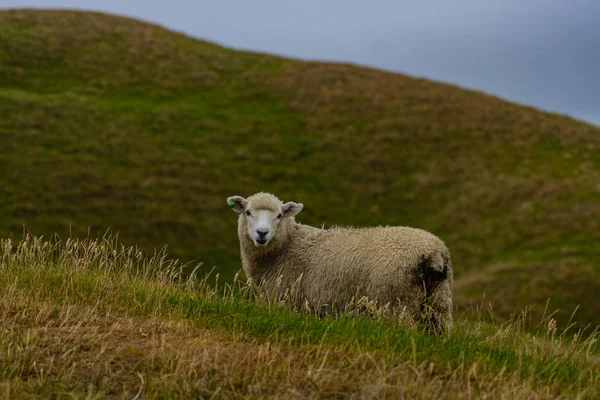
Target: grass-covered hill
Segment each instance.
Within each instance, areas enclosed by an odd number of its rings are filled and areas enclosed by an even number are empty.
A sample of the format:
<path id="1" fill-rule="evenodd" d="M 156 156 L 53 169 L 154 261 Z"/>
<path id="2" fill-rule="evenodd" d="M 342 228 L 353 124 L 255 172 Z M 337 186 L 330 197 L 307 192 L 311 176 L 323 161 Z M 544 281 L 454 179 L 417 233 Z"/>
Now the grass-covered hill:
<path id="1" fill-rule="evenodd" d="M 307 313 L 295 314 L 284 306 L 263 302 L 246 286 L 237 283 L 225 290 L 215 289 L 202 280 L 181 277 L 177 266 L 158 258 L 146 259 L 134 248 L 122 248 L 115 239 L 51 241 L 30 237 L 21 243 L 0 239 L 0 392 L 4 398 L 168 399 L 187 398 L 293 399 L 308 398 L 512 399 L 597 398 L 600 394 L 600 358 L 595 335 L 573 337 L 558 330 L 551 316 L 537 321 L 521 318 L 499 327 L 482 314 L 479 321 L 459 318 L 451 336 L 431 335 L 384 318 L 350 315 L 319 319 Z"/>
<path id="2" fill-rule="evenodd" d="M 578 322 L 600 324 L 600 213 L 600 129 L 566 117 L 547 113 L 449 85 L 351 65 L 307 62 L 231 50 L 131 19 L 89 12 L 2 10 L 0 20 L 0 235 L 19 235 L 25 227 L 36 234 L 84 236 L 89 232 L 119 231 L 122 242 L 139 245 L 146 251 L 168 244 L 168 253 L 185 261 L 197 260 L 229 279 L 240 269 L 235 217 L 224 201 L 232 194 L 248 195 L 263 190 L 306 205 L 298 220 L 314 225 L 408 225 L 428 229 L 443 238 L 453 253 L 456 277 L 455 300 L 463 309 L 484 294 L 498 316 L 507 316 L 533 302 L 539 314 L 550 296 L 550 309 L 562 308 L 557 317 L 564 324 L 579 303 Z"/>

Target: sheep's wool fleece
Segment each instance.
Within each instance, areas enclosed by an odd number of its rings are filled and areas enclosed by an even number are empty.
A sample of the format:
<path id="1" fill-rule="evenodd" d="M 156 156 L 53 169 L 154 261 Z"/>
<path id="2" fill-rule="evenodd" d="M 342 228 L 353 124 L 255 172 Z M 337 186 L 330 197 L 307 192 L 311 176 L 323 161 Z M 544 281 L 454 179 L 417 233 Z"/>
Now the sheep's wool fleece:
<path id="1" fill-rule="evenodd" d="M 243 266 L 246 275 L 265 293 L 276 290 L 278 297 L 296 285 L 301 295 L 298 301 L 309 304 L 313 309 L 324 309 L 343 310 L 346 305 L 364 296 L 382 306 L 387 304 L 393 308 L 402 307 L 416 317 L 422 311 L 425 298 L 436 314 L 435 324 L 448 329 L 452 323 L 452 265 L 449 251 L 441 239 L 424 230 L 407 227 L 332 228 L 321 229 L 295 222 L 294 217 L 286 217 L 282 219 L 274 237 L 266 247 L 255 247 L 248 235 L 246 215 L 242 212 L 239 217 L 238 228 Z M 268 209 L 279 212 L 282 202 L 271 194 L 260 193 L 246 199 L 253 209 Z"/>

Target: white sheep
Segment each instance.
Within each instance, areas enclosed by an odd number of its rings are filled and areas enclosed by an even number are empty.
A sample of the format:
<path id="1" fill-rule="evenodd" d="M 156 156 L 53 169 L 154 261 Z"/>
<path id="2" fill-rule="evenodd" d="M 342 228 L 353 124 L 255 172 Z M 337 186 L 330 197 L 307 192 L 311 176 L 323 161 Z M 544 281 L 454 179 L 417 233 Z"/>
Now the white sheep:
<path id="1" fill-rule="evenodd" d="M 311 309 L 320 312 L 342 312 L 360 299 L 367 299 L 383 309 L 403 312 L 416 322 L 425 320 L 426 326 L 440 332 L 452 327 L 452 295 L 453 273 L 449 250 L 439 238 L 423 230 L 406 227 L 341 228 L 321 229 L 298 223 L 293 219 L 303 208 L 302 204 L 291 202 L 283 204 L 275 195 L 260 192 L 246 199 L 239 196 L 228 197 L 227 201 L 230 207 L 239 214 L 238 231 L 243 269 L 261 293 L 274 295 L 280 298 L 294 288 L 297 292 L 296 301 L 298 306 L 308 305 Z"/>

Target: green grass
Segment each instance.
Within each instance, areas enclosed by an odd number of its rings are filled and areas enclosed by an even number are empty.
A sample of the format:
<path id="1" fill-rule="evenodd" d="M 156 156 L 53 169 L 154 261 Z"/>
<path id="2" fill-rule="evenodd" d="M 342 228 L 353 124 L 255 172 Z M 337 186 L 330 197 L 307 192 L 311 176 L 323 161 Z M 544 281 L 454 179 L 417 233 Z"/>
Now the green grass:
<path id="1" fill-rule="evenodd" d="M 203 262 L 202 271 L 214 269 L 228 282 L 240 268 L 236 219 L 225 203 L 226 197 L 269 190 L 284 199 L 306 204 L 299 221 L 315 225 L 408 225 L 427 229 L 443 238 L 452 252 L 457 283 L 455 297 L 460 312 L 468 312 L 470 302 L 479 303 L 484 293 L 502 319 L 527 306 L 538 320 L 549 297 L 553 299 L 560 328 L 578 305 L 578 327 L 600 324 L 600 306 L 589 297 L 600 290 L 600 150 L 600 129 L 563 116 L 546 113 L 458 87 L 345 64 L 305 62 L 227 49 L 135 20 L 95 13 L 63 11 L 1 10 L 0 15 L 0 169 L 0 235 L 20 235 L 24 227 L 37 234 L 83 237 L 89 232 L 117 231 L 125 244 L 136 244 L 147 254 L 166 244 L 171 255 L 185 262 Z"/>
<path id="2" fill-rule="evenodd" d="M 12 398 L 21 396 L 130 397 L 139 392 L 148 397 L 180 397 L 220 395 L 230 397 L 276 397 L 295 394 L 302 397 L 371 396 L 404 396 L 421 398 L 500 397 L 512 392 L 515 397 L 553 398 L 557 396 L 587 398 L 598 397 L 600 366 L 595 331 L 582 340 L 582 332 L 558 333 L 552 314 L 535 324 L 525 315 L 501 326 L 481 314 L 478 321 L 459 319 L 450 336 L 432 335 L 390 319 L 350 315 L 322 318 L 292 311 L 283 304 L 267 304 L 239 280 L 219 290 L 194 274 L 183 277 L 179 263 L 167 260 L 164 254 L 157 254 L 151 259 L 145 258 L 138 249 L 121 246 L 117 238 L 108 236 L 95 240 L 46 240 L 29 236 L 19 244 L 5 239 L 1 241 L 0 290 L 0 384 Z M 244 355 L 236 352 L 242 346 Z"/>

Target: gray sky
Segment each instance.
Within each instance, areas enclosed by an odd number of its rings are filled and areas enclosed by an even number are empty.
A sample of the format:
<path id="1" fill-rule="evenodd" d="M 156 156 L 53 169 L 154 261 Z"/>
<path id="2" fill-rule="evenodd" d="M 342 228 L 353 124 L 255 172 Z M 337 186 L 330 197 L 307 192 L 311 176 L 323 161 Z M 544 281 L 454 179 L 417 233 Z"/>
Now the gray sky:
<path id="1" fill-rule="evenodd" d="M 600 126 L 600 0 L 432 0 L 418 1 L 384 0 L 309 0 L 295 1 L 273 0 L 193 0 L 147 1 L 106 0 L 102 1 L 76 0 L 0 0 L 0 7 L 41 7 L 91 9 L 126 15 L 158 23 L 166 27 L 228 46 L 307 59 L 346 61 L 448 82 L 494 94 L 509 100 L 573 116 Z"/>

